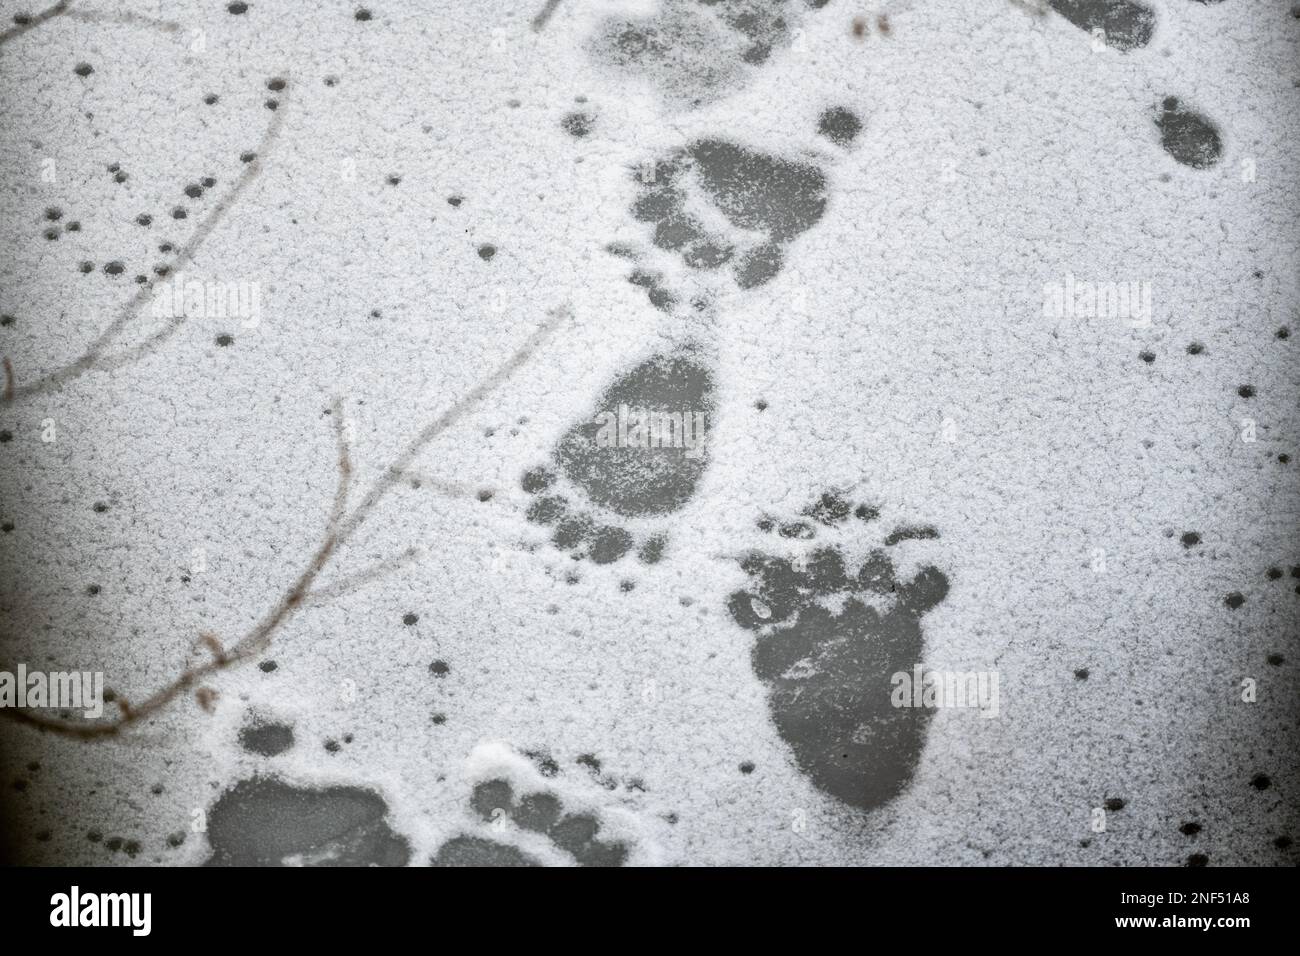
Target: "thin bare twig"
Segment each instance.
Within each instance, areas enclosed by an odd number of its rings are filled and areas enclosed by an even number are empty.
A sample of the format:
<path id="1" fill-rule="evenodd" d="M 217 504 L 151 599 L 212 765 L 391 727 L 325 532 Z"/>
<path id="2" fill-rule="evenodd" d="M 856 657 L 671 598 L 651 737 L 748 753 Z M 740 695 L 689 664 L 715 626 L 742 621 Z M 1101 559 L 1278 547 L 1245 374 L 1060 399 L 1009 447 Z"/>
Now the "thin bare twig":
<path id="1" fill-rule="evenodd" d="M 539 32 L 544 29 L 558 7 L 561 0 L 546 0 L 544 6 L 534 18 L 531 23 L 531 27 L 534 32 Z"/>
<path id="2" fill-rule="evenodd" d="M 310 591 L 305 600 L 312 606 L 319 606 L 352 593 L 369 584 L 413 562 L 422 553 L 418 548 L 412 547 L 398 555 L 386 558 L 355 574 L 343 578 L 331 585 Z"/>
<path id="3" fill-rule="evenodd" d="M 117 12 L 70 10 L 67 14 L 69 19 L 87 23 L 102 24 L 107 23 L 155 29 L 165 33 L 174 33 L 180 31 L 183 25 L 177 21 L 165 20 L 131 12 Z"/>
<path id="4" fill-rule="evenodd" d="M 66 13 L 70 10 L 73 0 L 62 0 L 40 13 L 28 17 L 13 27 L 0 33 L 0 46 L 42 25 L 48 21 Z"/>
<path id="5" fill-rule="evenodd" d="M 444 479 L 418 472 L 406 471 L 402 477 L 407 480 L 412 488 L 421 489 L 429 489 L 446 497 L 455 498 L 469 498 L 474 497 L 483 489 L 465 483 Z"/>

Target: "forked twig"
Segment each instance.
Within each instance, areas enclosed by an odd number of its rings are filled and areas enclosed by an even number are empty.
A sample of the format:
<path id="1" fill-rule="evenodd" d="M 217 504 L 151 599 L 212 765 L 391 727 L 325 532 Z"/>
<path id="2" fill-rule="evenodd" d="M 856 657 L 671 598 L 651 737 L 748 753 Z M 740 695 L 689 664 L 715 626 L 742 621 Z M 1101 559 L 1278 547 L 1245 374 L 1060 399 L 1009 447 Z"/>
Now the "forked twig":
<path id="1" fill-rule="evenodd" d="M 119 698 L 117 716 L 94 723 L 50 717 L 15 708 L 0 708 L 0 714 L 38 728 L 74 738 L 93 739 L 113 736 L 155 713 L 208 676 L 255 657 L 268 647 L 276 631 L 302 606 L 325 592 L 312 592 L 315 581 L 372 510 L 398 484 L 415 458 L 439 435 L 458 422 L 517 371 L 573 313 L 566 307 L 554 310 L 520 348 L 490 376 L 425 427 L 411 441 L 398 458 L 371 486 L 359 504 L 347 511 L 352 472 L 351 452 L 344 427 L 341 401 L 336 400 L 332 408 L 338 451 L 338 480 L 323 539 L 299 575 L 265 616 L 228 650 L 212 635 L 201 635 L 199 639 L 209 650 L 211 659 L 187 667 L 179 676 L 139 704 L 132 705 Z M 391 569 L 384 562 L 330 588 L 349 590 Z M 410 551 L 389 563 L 410 560 Z"/>

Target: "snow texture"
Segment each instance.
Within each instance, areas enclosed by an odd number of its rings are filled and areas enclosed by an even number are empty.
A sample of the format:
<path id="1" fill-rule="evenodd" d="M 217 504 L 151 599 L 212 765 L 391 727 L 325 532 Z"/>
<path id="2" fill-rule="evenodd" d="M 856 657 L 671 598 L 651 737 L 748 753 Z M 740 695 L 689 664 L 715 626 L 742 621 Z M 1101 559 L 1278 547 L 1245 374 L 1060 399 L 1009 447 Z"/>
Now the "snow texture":
<path id="1" fill-rule="evenodd" d="M 4 0 L 0 28 L 0 314 L 0 670 L 103 671 L 120 733 L 89 739 L 0 719 L 0 856 L 29 863 L 119 865 L 1282 865 L 1296 862 L 1300 581 L 1297 389 L 1300 7 L 1261 0 L 573 0 L 69 1 L 42 9 Z M 898 705 L 895 680 L 917 669 L 997 676 L 998 709 Z M 212 668 L 140 718 L 130 709 L 204 661 Z"/>

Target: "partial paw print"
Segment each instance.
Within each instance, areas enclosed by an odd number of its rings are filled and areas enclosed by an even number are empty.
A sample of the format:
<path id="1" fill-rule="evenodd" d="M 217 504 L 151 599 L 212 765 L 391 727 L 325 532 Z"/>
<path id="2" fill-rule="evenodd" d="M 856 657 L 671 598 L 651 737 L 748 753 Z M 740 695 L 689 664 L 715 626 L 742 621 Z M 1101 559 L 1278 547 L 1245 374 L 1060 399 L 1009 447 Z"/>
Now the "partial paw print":
<path id="1" fill-rule="evenodd" d="M 1152 8 L 1136 0 L 1046 0 L 1050 7 L 1071 23 L 1090 34 L 1101 44 L 1126 52 L 1146 47 L 1155 33 L 1156 15 Z M 1215 165 L 1222 156 L 1222 141 L 1217 125 L 1207 117 L 1182 103 L 1176 96 L 1165 96 L 1155 108 L 1154 119 L 1162 148 L 1178 162 L 1193 169 L 1205 169 Z M 1212 5 L 1220 0 L 1194 0 L 1205 5 Z"/>
<path id="2" fill-rule="evenodd" d="M 792 46 L 797 41 L 799 24 L 808 11 L 823 8 L 828 0 L 664 0 L 651 16 L 611 16 L 602 20 L 586 44 L 592 60 L 634 78 L 648 82 L 669 105 L 679 110 L 690 110 L 715 101 L 744 87 L 757 69 L 767 62 L 776 50 Z"/>
<path id="3" fill-rule="evenodd" d="M 938 538 L 938 532 L 927 524 L 897 527 L 884 536 L 882 544 L 860 556 L 854 545 L 880 518 L 876 507 L 853 503 L 836 491 L 828 491 L 798 516 L 785 519 L 761 516 L 757 528 L 777 539 L 806 542 L 798 556 L 754 551 L 740 560 L 750 585 L 729 597 L 730 614 L 737 624 L 758 634 L 750 655 L 754 674 L 767 687 L 769 708 L 777 731 L 790 748 L 798 767 L 816 787 L 848 804 L 865 810 L 880 807 L 901 793 L 911 779 L 923 748 L 929 710 L 893 706 L 891 677 L 921 662 L 923 651 L 922 617 L 946 597 L 949 581 L 940 569 L 928 564 L 909 577 L 900 576 L 891 550 L 908 541 Z"/>
<path id="4" fill-rule="evenodd" d="M 621 867 L 637 861 L 638 842 L 625 814 L 619 824 L 611 824 L 608 808 L 602 811 L 580 794 L 582 786 L 560 781 L 558 766 L 551 762 L 554 771 L 547 777 L 513 751 L 499 745 L 486 745 L 476 754 L 485 778 L 473 786 L 468 805 L 478 831 L 454 835 L 440 846 L 430 862 L 435 866 L 465 867 L 522 867 L 552 865 L 575 865 L 587 867 Z M 641 863 L 648 860 L 646 848 L 642 848 Z"/>
<path id="5" fill-rule="evenodd" d="M 773 155 L 716 137 L 693 141 L 645 165 L 636 172 L 641 188 L 630 210 L 637 220 L 652 225 L 651 243 L 690 270 L 708 273 L 726 269 L 741 289 L 755 288 L 773 279 L 782 269 L 788 246 L 821 220 L 829 203 L 827 173 L 817 161 Z M 837 107 L 822 112 L 817 131 L 842 149 L 850 146 L 862 128 L 862 121 L 849 108 Z M 631 282 L 646 287 L 652 304 L 667 312 L 678 300 L 664 282 L 662 273 L 640 267 L 630 275 Z M 620 246 L 613 251 L 636 259 L 636 253 Z"/>
<path id="6" fill-rule="evenodd" d="M 677 350 L 657 353 L 618 377 L 600 397 L 590 415 L 572 425 L 554 447 L 551 462 L 531 468 L 522 476 L 521 487 L 533 498 L 525 514 L 530 522 L 551 529 L 551 543 L 577 560 L 586 559 L 600 565 L 615 562 L 634 552 L 641 564 L 655 564 L 663 557 L 668 537 L 654 522 L 682 509 L 694 496 L 708 462 L 707 429 L 711 426 L 715 399 L 714 374 L 698 348 L 685 346 Z"/>
<path id="7" fill-rule="evenodd" d="M 301 787 L 273 777 L 256 776 L 239 781 L 222 793 L 206 814 L 206 832 L 211 851 L 207 866 L 404 866 L 410 858 L 409 842 L 389 826 L 389 806 L 376 791 L 355 786 Z"/>

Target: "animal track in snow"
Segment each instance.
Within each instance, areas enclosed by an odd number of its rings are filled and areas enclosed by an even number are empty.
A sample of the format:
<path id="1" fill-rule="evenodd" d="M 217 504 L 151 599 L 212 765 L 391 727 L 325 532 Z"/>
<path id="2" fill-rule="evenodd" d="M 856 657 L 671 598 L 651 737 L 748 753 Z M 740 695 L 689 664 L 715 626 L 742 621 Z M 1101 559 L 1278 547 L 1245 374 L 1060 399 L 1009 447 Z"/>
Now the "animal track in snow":
<path id="1" fill-rule="evenodd" d="M 854 569 L 839 545 L 818 545 L 799 563 L 785 556 L 754 551 L 740 560 L 750 585 L 729 598 L 730 615 L 739 625 L 758 633 L 750 655 L 755 676 L 766 686 L 773 723 L 802 771 L 816 787 L 854 807 L 873 810 L 897 796 L 910 781 L 923 748 L 929 712 L 926 708 L 895 708 L 891 702 L 891 675 L 910 671 L 922 658 L 924 640 L 920 624 L 922 616 L 944 599 L 949 586 L 946 576 L 935 566 L 926 566 L 909 580 L 900 580 L 887 549 L 908 540 L 938 537 L 937 531 L 927 526 L 907 526 L 896 529 Z M 879 519 L 875 507 L 853 504 L 837 492 L 826 492 L 799 517 L 781 521 L 765 516 L 758 521 L 759 530 L 787 539 L 815 540 L 821 533 L 855 531 Z"/>
<path id="2" fill-rule="evenodd" d="M 827 174 L 817 162 L 778 156 L 717 137 L 701 138 L 645 164 L 637 173 L 641 186 L 630 210 L 636 220 L 652 225 L 651 242 L 690 270 L 710 272 L 726 267 L 742 290 L 757 287 L 773 279 L 781 271 L 789 244 L 820 221 L 829 203 Z M 861 129 L 861 120 L 849 108 L 837 107 L 822 112 L 817 131 L 839 147 L 849 147 Z M 678 298 L 666 290 L 660 275 L 638 268 L 630 280 L 646 287 L 653 305 L 667 312 Z"/>
<path id="3" fill-rule="evenodd" d="M 430 861 L 433 866 L 539 866 L 560 861 L 588 867 L 620 867 L 631 863 L 638 842 L 624 820 L 612 826 L 608 809 L 602 811 L 580 796 L 585 785 L 564 782 L 556 763 L 548 759 L 549 774 L 544 774 L 513 750 L 498 744 L 481 745 L 471 756 L 481 778 L 473 787 L 468 803 L 476 829 L 455 835 L 441 844 Z"/>
<path id="4" fill-rule="evenodd" d="M 690 110 L 710 103 L 744 87 L 753 75 L 778 49 L 791 47 L 800 21 L 807 11 L 822 8 L 827 0 L 666 0 L 649 16 L 611 16 L 603 19 L 587 42 L 587 52 L 594 61 L 623 74 L 648 82 L 668 105 L 679 110 Z"/>
<path id="5" fill-rule="evenodd" d="M 527 511 L 528 521 L 551 529 L 553 546 L 599 564 L 613 563 L 635 549 L 639 561 L 651 565 L 661 559 L 667 537 L 658 530 L 637 536 L 624 525 L 645 526 L 645 519 L 663 518 L 681 509 L 692 499 L 708 463 L 707 429 L 712 425 L 714 402 L 714 374 L 699 350 L 688 345 L 651 356 L 617 378 L 603 393 L 589 416 L 573 424 L 558 441 L 552 453 L 552 464 L 530 468 L 521 479 L 522 488 L 534 497 Z M 635 433 L 635 421 L 648 415 L 670 416 L 656 419 L 679 428 L 680 442 L 659 430 L 657 447 L 649 443 L 656 437 L 645 428 Z"/>

